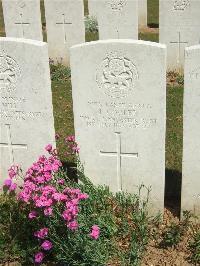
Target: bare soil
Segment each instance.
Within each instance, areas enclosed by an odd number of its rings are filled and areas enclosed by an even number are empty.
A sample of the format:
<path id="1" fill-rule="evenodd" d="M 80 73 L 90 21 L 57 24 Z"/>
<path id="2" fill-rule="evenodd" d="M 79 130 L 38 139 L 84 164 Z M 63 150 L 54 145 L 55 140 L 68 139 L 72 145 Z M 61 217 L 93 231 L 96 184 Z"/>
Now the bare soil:
<path id="1" fill-rule="evenodd" d="M 141 266 L 183 266 L 198 265 L 190 263 L 191 252 L 189 248 L 189 244 L 192 238 L 194 231 L 199 230 L 199 225 L 194 221 L 191 226 L 183 235 L 180 242 L 176 246 L 164 248 L 160 244 L 162 240 L 162 235 L 165 230 L 172 222 L 178 224 L 180 223 L 179 219 L 173 215 L 171 211 L 167 209 L 165 209 L 164 217 L 163 222 L 159 227 L 155 229 L 157 237 L 156 238 L 152 237 L 151 241 L 148 243 L 147 248 L 146 254 L 144 256 L 142 261 Z"/>

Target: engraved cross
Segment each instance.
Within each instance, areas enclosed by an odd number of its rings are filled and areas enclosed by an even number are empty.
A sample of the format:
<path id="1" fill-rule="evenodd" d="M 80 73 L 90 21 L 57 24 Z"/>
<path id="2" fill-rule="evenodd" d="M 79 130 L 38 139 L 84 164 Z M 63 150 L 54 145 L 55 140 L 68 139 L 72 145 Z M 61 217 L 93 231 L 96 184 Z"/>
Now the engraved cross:
<path id="1" fill-rule="evenodd" d="M 9 152 L 10 162 L 10 164 L 14 164 L 14 149 L 27 149 L 27 145 L 25 144 L 15 144 L 12 142 L 11 125 L 9 124 L 4 125 L 6 126 L 7 132 L 7 142 L 2 143 L 1 141 L 0 144 L 0 149 L 1 147 L 4 148 L 8 148 Z"/>
<path id="2" fill-rule="evenodd" d="M 122 171 L 121 167 L 122 168 L 121 164 L 122 160 L 123 157 L 130 158 L 138 158 L 138 153 L 125 153 L 121 151 L 121 133 L 119 132 L 115 132 L 116 138 L 117 138 L 116 147 L 116 152 L 110 152 L 100 151 L 100 155 L 114 157 L 112 156 L 117 157 L 117 179 L 119 191 L 122 191 Z"/>
<path id="3" fill-rule="evenodd" d="M 23 39 L 25 35 L 25 31 L 24 26 L 28 26 L 31 24 L 27 22 L 23 22 L 23 15 L 21 12 L 20 17 L 20 22 L 16 22 L 15 24 L 17 25 L 21 25 L 22 35 Z"/>
<path id="4" fill-rule="evenodd" d="M 70 22 L 66 22 L 65 18 L 65 14 L 62 14 L 63 20 L 62 22 L 58 22 L 55 24 L 60 25 L 64 26 L 63 27 L 64 41 L 65 44 L 67 41 L 66 26 L 67 25 L 72 25 L 72 23 Z"/>
<path id="5" fill-rule="evenodd" d="M 180 61 L 181 48 L 181 44 L 188 44 L 188 42 L 181 41 L 181 34 L 182 33 L 178 32 L 178 41 L 172 41 L 169 43 L 174 44 L 178 44 L 178 55 L 177 62 L 179 65 Z"/>

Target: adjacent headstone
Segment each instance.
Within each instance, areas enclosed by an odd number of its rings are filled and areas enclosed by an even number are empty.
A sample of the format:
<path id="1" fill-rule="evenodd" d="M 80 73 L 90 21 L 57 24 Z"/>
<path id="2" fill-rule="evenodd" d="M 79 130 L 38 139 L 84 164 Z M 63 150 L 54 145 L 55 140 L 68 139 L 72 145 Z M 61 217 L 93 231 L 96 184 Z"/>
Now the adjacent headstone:
<path id="1" fill-rule="evenodd" d="M 142 28 L 147 27 L 147 0 L 138 0 L 139 17 L 139 28 Z"/>
<path id="2" fill-rule="evenodd" d="M 139 15 L 138 13 L 139 21 L 139 28 L 142 28 L 147 26 L 147 0 L 138 0 L 138 7 Z M 88 0 L 88 5 L 89 15 L 92 17 L 97 17 L 97 1 L 101 1 L 99 0 Z M 119 3 L 121 2 L 119 1 L 118 1 Z M 128 11 L 131 12 L 131 10 Z M 114 0 L 116 1 L 118 0 Z M 133 10 L 132 12 L 134 12 Z"/>
<path id="3" fill-rule="evenodd" d="M 7 169 L 14 164 L 20 164 L 25 171 L 41 154 L 44 154 L 44 146 L 49 143 L 55 144 L 55 138 L 53 114 L 51 91 L 50 72 L 49 73 L 48 51 L 47 44 L 42 42 L 23 39 L 11 38 L 0 38 L 0 185 L 7 176 Z"/>
<path id="4" fill-rule="evenodd" d="M 184 63 L 184 50 L 186 46 L 190 46 L 196 44 L 200 42 L 200 6 L 200 1 L 194 0 L 160 0 L 159 20 L 160 36 L 160 43 L 163 43 L 167 45 L 167 60 L 168 70 L 182 71 Z"/>
<path id="5" fill-rule="evenodd" d="M 200 113 L 200 45 L 192 46 L 193 47 L 186 48 L 185 57 L 185 78 L 184 101 L 184 117 L 183 124 L 184 122 L 183 139 L 183 149 L 182 184 L 182 210 L 189 210 L 193 211 L 196 215 L 200 215 L 200 149 L 200 139 L 199 135 Z"/>
<path id="6" fill-rule="evenodd" d="M 99 1 L 95 0 L 91 0 L 90 7 L 91 8 L 96 10 L 94 15 L 96 16 L 98 22 L 99 34 L 99 39 L 138 39 L 138 0 L 103 0 Z"/>
<path id="7" fill-rule="evenodd" d="M 24 38 L 37 40 L 41 41 L 43 40 L 42 29 L 41 19 L 40 6 L 40 0 L 2 0 L 5 28 L 7 38 L 8 37 Z"/>
<path id="8" fill-rule="evenodd" d="M 49 49 L 49 57 L 55 61 L 55 63 L 62 63 L 69 66 L 69 48 L 73 45 L 85 42 L 85 37 L 84 14 L 84 6 L 82 0 L 45 0 L 45 11 L 47 31 L 47 37 Z"/>
<path id="9" fill-rule="evenodd" d="M 165 129 L 166 109 L 165 105 L 166 97 L 166 49 L 164 45 L 149 42 L 128 40 L 104 40 L 75 46 L 71 48 L 71 60 L 72 82 L 73 102 L 75 125 L 76 139 L 80 147 L 80 159 L 83 165 L 85 173 L 95 184 L 107 184 L 113 192 L 124 190 L 130 192 L 134 192 L 138 191 L 138 186 L 142 184 L 152 187 L 151 196 L 151 201 L 153 205 L 153 210 L 163 212 L 164 198 L 165 156 Z"/>

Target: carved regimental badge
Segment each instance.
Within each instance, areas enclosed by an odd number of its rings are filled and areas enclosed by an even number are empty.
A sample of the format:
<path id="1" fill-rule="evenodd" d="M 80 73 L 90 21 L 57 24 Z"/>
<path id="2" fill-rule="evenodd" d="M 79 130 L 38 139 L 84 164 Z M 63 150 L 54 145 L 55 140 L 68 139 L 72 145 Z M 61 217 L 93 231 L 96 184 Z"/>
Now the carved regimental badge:
<path id="1" fill-rule="evenodd" d="M 109 7 L 114 11 L 121 11 L 126 4 L 127 0 L 109 0 L 108 3 Z"/>
<path id="2" fill-rule="evenodd" d="M 190 1 L 188 0 L 175 0 L 174 5 L 174 10 L 183 11 L 188 7 L 189 7 L 190 3 Z"/>
<path id="3" fill-rule="evenodd" d="M 20 8 L 24 8 L 26 5 L 26 4 L 23 0 L 19 2 L 19 6 Z"/>
<path id="4" fill-rule="evenodd" d="M 13 91 L 16 89 L 17 81 L 21 75 L 20 67 L 19 66 L 14 59 L 7 55 L 6 54 L 4 51 L 0 50 L 0 91 L 4 90 L 9 91 L 7 92 Z"/>
<path id="5" fill-rule="evenodd" d="M 127 58 L 116 53 L 111 53 L 105 58 L 99 67 L 96 74 L 96 80 L 101 91 L 102 91 L 107 95 L 113 98 L 123 98 L 127 96 L 133 91 L 135 86 L 135 82 L 138 78 L 138 73 L 135 65 Z"/>

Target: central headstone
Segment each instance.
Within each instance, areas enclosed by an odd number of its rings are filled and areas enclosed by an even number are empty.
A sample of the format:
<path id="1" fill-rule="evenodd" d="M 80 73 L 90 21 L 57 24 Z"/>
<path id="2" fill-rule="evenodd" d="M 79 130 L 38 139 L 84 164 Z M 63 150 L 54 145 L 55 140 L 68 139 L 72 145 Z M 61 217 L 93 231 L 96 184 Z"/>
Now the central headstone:
<path id="1" fill-rule="evenodd" d="M 23 39 L 7 38 L 0 38 L 0 186 L 7 177 L 7 171 L 10 166 L 14 164 L 19 164 L 25 170 L 43 153 L 45 145 L 49 143 L 55 144 L 55 138 L 53 114 L 51 91 L 51 86 L 49 68 L 47 44 L 42 42 Z"/>
<path id="2" fill-rule="evenodd" d="M 134 39 L 138 40 L 138 0 L 104 0 L 98 1 L 94 0 L 96 5 L 98 26 L 99 28 L 99 39 L 129 39 L 127 38 Z"/>
<path id="3" fill-rule="evenodd" d="M 47 31 L 47 36 L 49 51 L 49 57 L 54 60 L 55 63 L 61 63 L 69 66 L 69 48 L 73 45 L 85 42 L 84 12 L 84 6 L 82 0 L 45 0 L 45 11 Z"/>
<path id="4" fill-rule="evenodd" d="M 182 72 L 184 64 L 184 51 L 185 47 L 200 43 L 200 7 L 200 1 L 196 0 L 160 0 L 159 9 L 159 42 L 167 45 L 167 60 L 168 70 Z"/>
<path id="5" fill-rule="evenodd" d="M 120 191 L 137 192 L 139 185 L 144 184 L 152 187 L 151 195 L 152 209 L 163 212 L 164 198 L 165 152 L 165 125 L 166 69 L 166 52 L 165 46 L 148 42 L 125 40 L 108 40 L 89 43 L 75 46 L 71 48 L 71 62 L 73 99 L 76 139 L 80 147 L 80 159 L 83 165 L 85 173 L 95 184 L 107 184 L 113 192 Z"/>
<path id="6" fill-rule="evenodd" d="M 40 0 L 2 0 L 2 2 L 4 17 L 6 36 L 9 37 L 14 37 L 32 39 L 41 41 L 43 40 L 42 29 L 41 19 L 40 6 Z"/>

